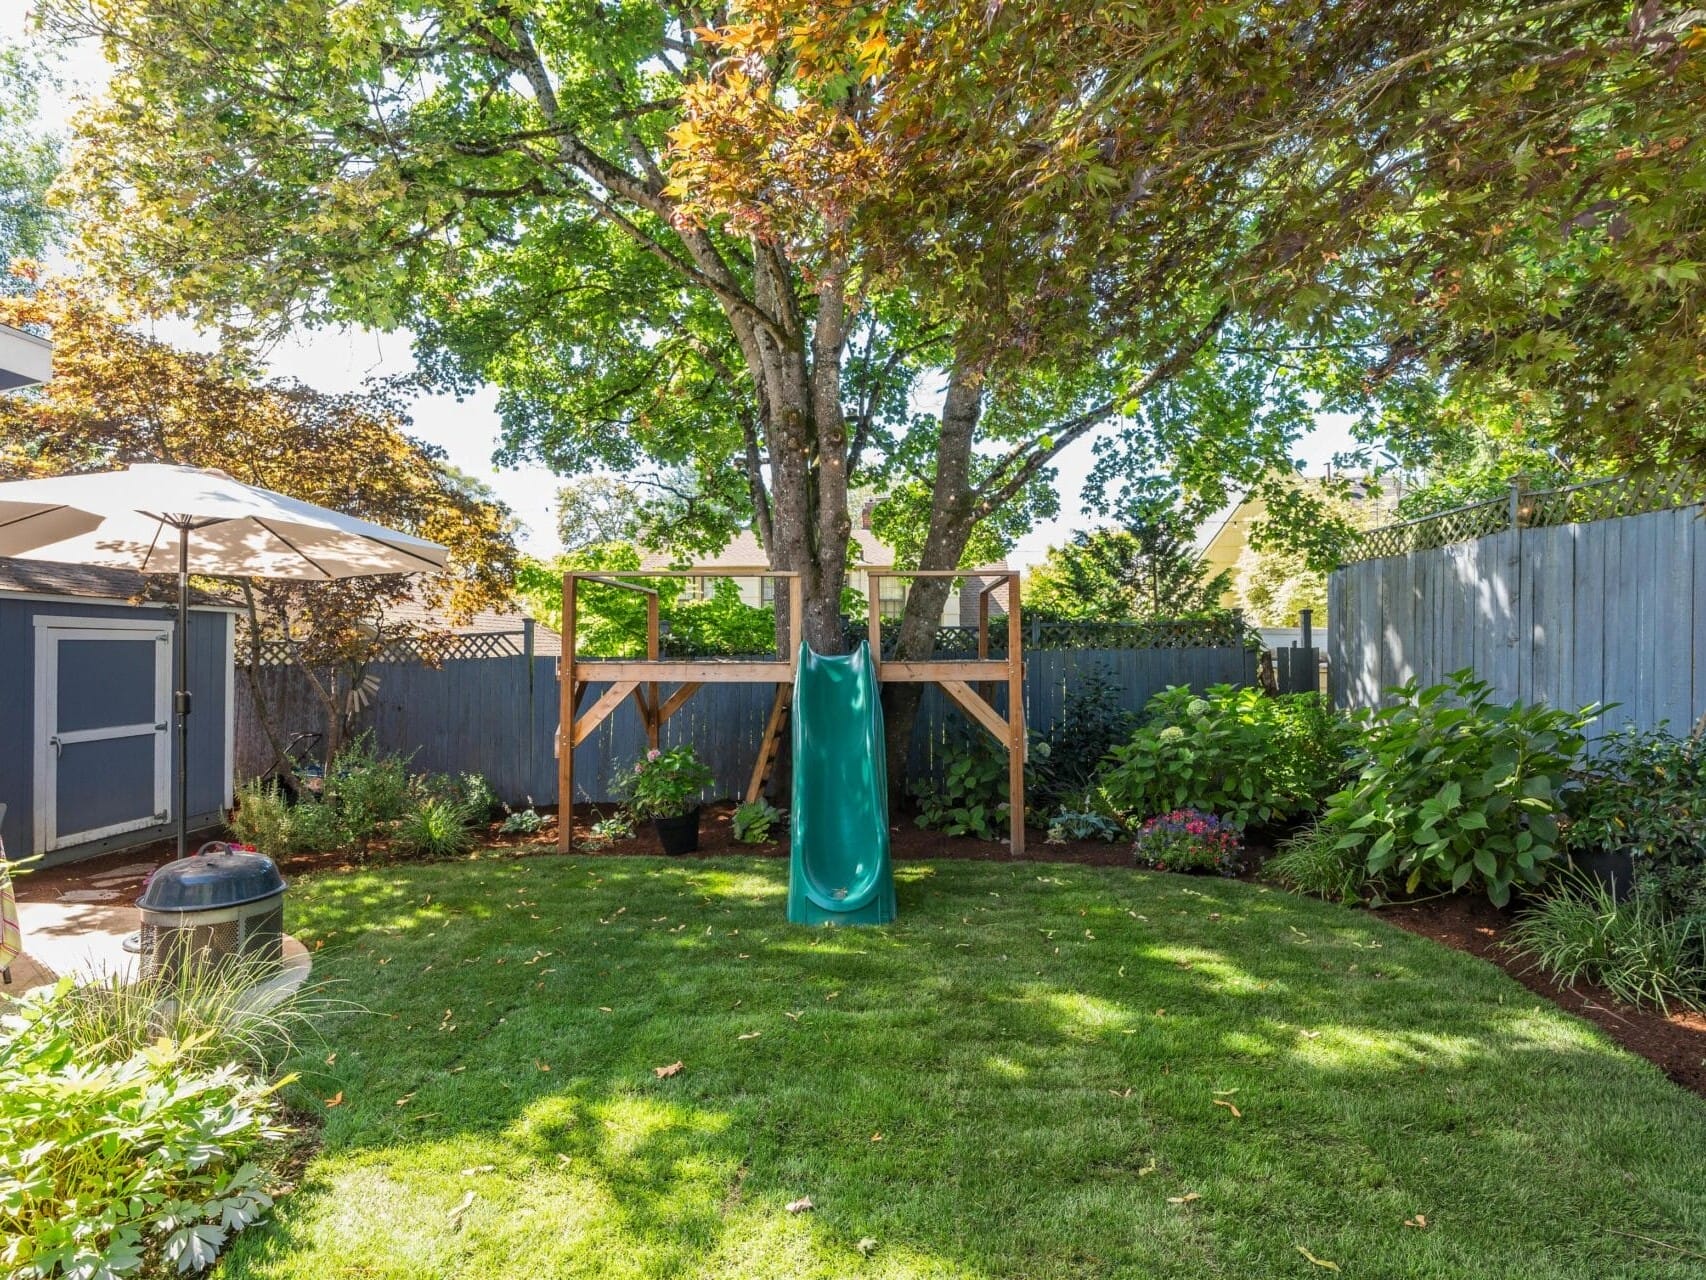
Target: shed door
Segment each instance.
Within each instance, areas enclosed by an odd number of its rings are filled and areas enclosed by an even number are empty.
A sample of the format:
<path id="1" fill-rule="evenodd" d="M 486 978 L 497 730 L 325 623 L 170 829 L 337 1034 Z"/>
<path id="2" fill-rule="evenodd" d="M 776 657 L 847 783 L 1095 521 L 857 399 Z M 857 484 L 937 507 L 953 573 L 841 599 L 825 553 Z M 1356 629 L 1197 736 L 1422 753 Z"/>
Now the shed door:
<path id="1" fill-rule="evenodd" d="M 154 622 L 37 618 L 35 818 L 37 848 L 44 852 L 167 822 L 170 818 L 170 714 L 171 626 Z"/>

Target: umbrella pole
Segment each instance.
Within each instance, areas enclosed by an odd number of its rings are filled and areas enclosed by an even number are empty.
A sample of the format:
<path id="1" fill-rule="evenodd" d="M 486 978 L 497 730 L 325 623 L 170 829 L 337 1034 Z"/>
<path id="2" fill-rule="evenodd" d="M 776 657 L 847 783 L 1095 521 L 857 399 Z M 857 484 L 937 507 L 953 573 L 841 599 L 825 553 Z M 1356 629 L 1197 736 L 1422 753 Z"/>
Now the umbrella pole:
<path id="1" fill-rule="evenodd" d="M 191 695 L 189 689 L 189 630 L 188 591 L 189 587 L 188 556 L 189 523 L 187 519 L 178 525 L 179 541 L 176 665 L 176 686 L 174 701 L 177 734 L 176 787 L 176 858 L 183 859 L 187 852 L 188 814 L 188 719 L 191 708 Z"/>

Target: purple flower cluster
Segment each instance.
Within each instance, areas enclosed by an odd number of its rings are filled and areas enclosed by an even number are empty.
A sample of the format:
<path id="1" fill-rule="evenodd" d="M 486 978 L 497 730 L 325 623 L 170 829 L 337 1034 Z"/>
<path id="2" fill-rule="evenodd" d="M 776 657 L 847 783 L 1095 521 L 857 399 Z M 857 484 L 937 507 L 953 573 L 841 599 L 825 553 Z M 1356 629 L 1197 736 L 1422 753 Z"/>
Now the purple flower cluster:
<path id="1" fill-rule="evenodd" d="M 1208 872 L 1229 876 L 1237 873 L 1242 844 L 1242 833 L 1232 824 L 1212 814 L 1184 807 L 1143 822 L 1134 845 L 1134 854 L 1138 865 L 1161 871 L 1189 872 Z"/>

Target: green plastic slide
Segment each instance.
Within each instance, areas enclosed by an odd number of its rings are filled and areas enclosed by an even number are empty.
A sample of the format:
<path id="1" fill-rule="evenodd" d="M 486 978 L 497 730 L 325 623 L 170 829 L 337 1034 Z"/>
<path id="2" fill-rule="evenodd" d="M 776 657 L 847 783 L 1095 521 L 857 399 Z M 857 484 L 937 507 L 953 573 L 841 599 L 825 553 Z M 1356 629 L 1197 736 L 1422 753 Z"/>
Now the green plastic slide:
<path id="1" fill-rule="evenodd" d="M 895 919 L 897 911 L 889 844 L 883 722 L 875 670 L 867 644 L 846 656 L 820 656 L 803 643 L 799 651 L 792 707 L 793 788 L 788 919 L 794 923 L 885 924 Z"/>

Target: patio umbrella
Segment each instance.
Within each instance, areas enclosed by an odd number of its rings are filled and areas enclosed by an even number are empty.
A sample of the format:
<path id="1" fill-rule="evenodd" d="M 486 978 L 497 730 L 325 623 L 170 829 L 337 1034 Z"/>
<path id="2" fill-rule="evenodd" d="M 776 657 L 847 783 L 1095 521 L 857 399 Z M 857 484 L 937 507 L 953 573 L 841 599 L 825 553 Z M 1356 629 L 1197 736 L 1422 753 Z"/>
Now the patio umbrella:
<path id="1" fill-rule="evenodd" d="M 0 483 L 0 556 L 132 569 L 144 573 L 176 573 L 178 581 L 175 712 L 178 740 L 177 779 L 177 854 L 184 857 L 187 842 L 188 626 L 188 578 L 192 574 L 318 581 L 443 569 L 447 553 L 441 545 L 233 479 L 222 472 L 175 465 L 144 464 L 117 471 Z"/>

